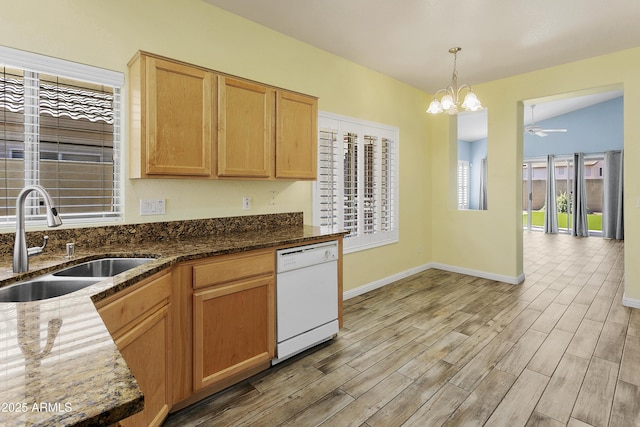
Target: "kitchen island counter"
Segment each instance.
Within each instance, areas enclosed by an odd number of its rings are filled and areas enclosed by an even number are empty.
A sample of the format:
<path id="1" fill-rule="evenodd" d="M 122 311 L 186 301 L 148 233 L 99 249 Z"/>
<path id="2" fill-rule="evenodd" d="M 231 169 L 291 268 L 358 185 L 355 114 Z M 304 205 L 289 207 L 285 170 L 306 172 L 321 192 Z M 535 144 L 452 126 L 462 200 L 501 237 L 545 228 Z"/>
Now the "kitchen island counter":
<path id="1" fill-rule="evenodd" d="M 107 257 L 152 257 L 157 259 L 68 295 L 45 300 L 26 303 L 0 303 L 0 419 L 0 425 L 108 425 L 142 410 L 143 396 L 134 378 L 108 332 L 94 304 L 154 274 L 182 262 L 263 248 L 295 244 L 341 236 L 344 232 L 326 233 L 315 227 L 298 224 L 288 224 L 282 227 L 217 233 L 200 236 L 177 234 L 155 238 L 150 236 L 130 242 L 121 242 L 90 246 L 76 245 L 76 257 L 70 260 L 64 257 L 64 249 L 47 248 L 41 256 L 32 258 L 29 273 L 15 274 L 11 272 L 11 256 L 0 256 L 0 286 L 4 286 L 89 260 Z"/>

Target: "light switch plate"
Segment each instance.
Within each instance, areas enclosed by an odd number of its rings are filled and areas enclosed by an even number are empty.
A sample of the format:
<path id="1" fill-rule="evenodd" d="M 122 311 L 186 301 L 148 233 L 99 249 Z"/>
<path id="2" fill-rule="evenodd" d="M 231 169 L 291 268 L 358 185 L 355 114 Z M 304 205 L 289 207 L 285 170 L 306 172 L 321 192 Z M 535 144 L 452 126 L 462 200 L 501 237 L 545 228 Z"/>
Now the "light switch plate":
<path id="1" fill-rule="evenodd" d="M 250 210 L 251 208 L 251 198 L 246 196 L 245 195 L 242 199 L 242 210 Z"/>
<path id="2" fill-rule="evenodd" d="M 150 200 L 144 199 L 140 199 L 140 216 L 153 215 L 165 215 L 165 199 L 154 199 Z"/>

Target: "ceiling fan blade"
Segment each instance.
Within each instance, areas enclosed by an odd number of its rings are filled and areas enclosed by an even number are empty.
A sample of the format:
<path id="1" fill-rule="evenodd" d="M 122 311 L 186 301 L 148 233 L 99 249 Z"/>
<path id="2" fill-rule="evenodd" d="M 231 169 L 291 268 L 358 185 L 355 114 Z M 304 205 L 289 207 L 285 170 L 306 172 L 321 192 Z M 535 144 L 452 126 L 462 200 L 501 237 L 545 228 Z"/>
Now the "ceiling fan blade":
<path id="1" fill-rule="evenodd" d="M 531 123 L 529 126 L 525 127 L 525 131 L 531 135 L 536 135 L 540 137 L 547 137 L 549 132 L 567 132 L 567 129 L 543 129 L 535 124 L 534 116 L 533 111 L 534 113 L 535 104 L 531 104 Z"/>
<path id="2" fill-rule="evenodd" d="M 536 135 L 541 137 L 548 136 L 546 135 L 548 134 L 544 133 L 544 130 L 537 126 L 530 126 L 532 125 L 525 127 L 525 131 L 529 134 L 532 135 Z"/>

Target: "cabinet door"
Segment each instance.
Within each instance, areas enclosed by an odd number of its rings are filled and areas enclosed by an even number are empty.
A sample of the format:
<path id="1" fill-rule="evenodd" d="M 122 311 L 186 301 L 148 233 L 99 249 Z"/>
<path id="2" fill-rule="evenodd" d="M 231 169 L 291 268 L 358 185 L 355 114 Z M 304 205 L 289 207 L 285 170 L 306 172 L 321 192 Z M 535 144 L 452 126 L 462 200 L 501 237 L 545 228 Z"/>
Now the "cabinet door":
<path id="1" fill-rule="evenodd" d="M 216 286 L 195 292 L 193 296 L 194 356 L 194 388 L 197 390 L 216 383 L 266 362 L 273 358 L 275 350 L 275 277 L 271 275 L 222 286 Z"/>
<path id="2" fill-rule="evenodd" d="M 213 81 L 214 77 L 212 73 L 201 69 L 149 56 L 146 60 L 146 120 L 146 173 L 150 175 L 210 176 L 212 172 L 211 163 L 213 104 L 212 99 Z"/>
<path id="3" fill-rule="evenodd" d="M 273 89 L 260 85 L 219 75 L 218 80 L 218 176 L 225 177 L 236 177 L 267 178 L 271 176 L 271 161 L 272 157 L 274 93 Z"/>
<path id="4" fill-rule="evenodd" d="M 159 426 L 167 416 L 171 400 L 169 383 L 171 340 L 170 317 L 172 278 L 172 271 L 159 272 L 139 283 L 117 293 L 96 304 L 98 311 L 121 353 L 143 392 L 145 403 L 143 411 L 119 422 L 123 426 Z"/>
<path id="5" fill-rule="evenodd" d="M 165 306 L 122 335 L 116 338 L 115 342 L 142 390 L 144 395 L 144 411 L 119 422 L 123 426 L 160 426 L 168 414 L 170 397 L 167 379 L 168 375 L 169 323 L 169 306 Z"/>
<path id="6" fill-rule="evenodd" d="M 276 178 L 299 179 L 317 179 L 317 99 L 309 96 L 278 90 L 276 108 L 277 123 L 276 134 L 276 169 L 275 174 Z"/>

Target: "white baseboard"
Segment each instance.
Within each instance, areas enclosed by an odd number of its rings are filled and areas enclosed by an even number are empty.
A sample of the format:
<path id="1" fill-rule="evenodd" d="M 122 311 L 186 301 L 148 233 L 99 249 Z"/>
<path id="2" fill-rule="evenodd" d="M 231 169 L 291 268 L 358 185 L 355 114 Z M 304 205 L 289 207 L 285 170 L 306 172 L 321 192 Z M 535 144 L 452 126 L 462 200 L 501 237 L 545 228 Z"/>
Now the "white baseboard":
<path id="1" fill-rule="evenodd" d="M 398 273 L 392 275 L 344 292 L 343 295 L 343 299 L 346 300 L 379 288 L 415 274 L 425 271 L 432 267 L 430 263 L 429 263 L 421 266 L 417 267 Z"/>
<path id="2" fill-rule="evenodd" d="M 500 275 L 491 273 L 438 263 L 427 263 L 427 264 L 406 270 L 347 291 L 343 292 L 343 299 L 346 300 L 363 294 L 382 287 L 415 274 L 434 268 L 481 278 L 503 282 L 511 284 L 519 284 L 523 282 L 525 278 L 523 273 L 517 277 Z"/>
<path id="3" fill-rule="evenodd" d="M 627 296 L 623 296 L 622 303 L 624 306 L 634 308 L 640 308 L 640 300 L 626 297 Z"/>
<path id="4" fill-rule="evenodd" d="M 503 282 L 511 284 L 519 284 L 523 282 L 525 278 L 524 274 L 520 274 L 519 276 L 508 276 L 491 273 L 478 270 L 469 269 L 461 267 L 437 263 L 431 263 L 431 267 L 461 274 L 492 280 Z"/>

